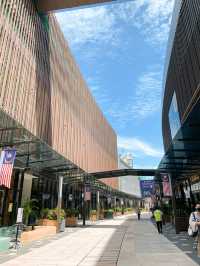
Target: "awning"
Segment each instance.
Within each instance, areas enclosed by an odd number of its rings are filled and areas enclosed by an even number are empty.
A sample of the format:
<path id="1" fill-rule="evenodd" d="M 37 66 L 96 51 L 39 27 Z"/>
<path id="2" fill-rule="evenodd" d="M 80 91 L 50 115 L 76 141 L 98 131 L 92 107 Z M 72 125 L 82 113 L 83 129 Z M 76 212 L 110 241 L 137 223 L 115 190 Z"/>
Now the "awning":
<path id="1" fill-rule="evenodd" d="M 40 175 L 47 175 L 51 177 L 55 176 L 56 174 L 60 174 L 65 175 L 70 173 L 84 173 L 84 171 L 77 166 L 72 162 L 54 150 L 46 143 L 32 134 L 26 129 L 20 125 L 12 118 L 4 112 L 5 111 L 0 110 L 0 148 L 15 147 L 17 151 L 16 161 L 14 166 L 15 168 L 30 169 L 33 175 L 39 176 Z"/>
<path id="2" fill-rule="evenodd" d="M 157 172 L 157 169 L 133 169 L 127 168 L 129 169 L 122 169 L 106 171 L 91 173 L 89 174 L 92 176 L 96 178 L 97 179 L 109 178 L 116 177 L 125 176 L 129 176 L 129 175 L 134 177 L 135 176 L 155 176 Z"/>
<path id="3" fill-rule="evenodd" d="M 132 198 L 137 198 L 132 195 L 116 190 L 100 181 L 94 176 L 85 172 L 85 171 L 63 156 L 57 152 L 51 147 L 46 143 L 32 134 L 18 123 L 10 116 L 0 109 L 0 148 L 12 147 L 16 148 L 17 152 L 14 168 L 23 170 L 27 171 L 30 170 L 32 175 L 36 176 L 52 178 L 56 178 L 56 176 L 61 175 L 64 177 L 64 183 L 69 184 L 82 183 L 86 181 L 90 183 L 94 187 L 97 189 L 101 189 L 121 197 Z"/>

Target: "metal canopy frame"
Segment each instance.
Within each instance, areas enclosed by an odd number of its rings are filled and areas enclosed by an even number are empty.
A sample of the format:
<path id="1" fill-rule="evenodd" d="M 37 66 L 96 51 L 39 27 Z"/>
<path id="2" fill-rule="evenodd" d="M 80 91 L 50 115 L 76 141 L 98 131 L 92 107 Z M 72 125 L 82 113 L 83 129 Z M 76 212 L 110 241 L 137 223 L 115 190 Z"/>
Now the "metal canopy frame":
<path id="1" fill-rule="evenodd" d="M 74 176 L 69 176 L 64 178 L 64 184 L 78 184 L 83 186 L 85 183 L 86 182 L 89 186 L 90 184 L 91 189 L 95 190 L 102 191 L 108 195 L 115 196 L 121 198 L 125 198 L 135 200 L 141 200 L 141 197 L 139 197 L 135 195 L 129 194 L 119 190 L 115 189 L 110 186 L 106 185 L 105 183 L 100 180 L 98 180 L 93 177 L 89 174 L 84 177 L 83 175 L 72 177 Z"/>
<path id="2" fill-rule="evenodd" d="M 0 148 L 12 147 L 16 148 L 17 154 L 14 167 L 30 168 L 33 175 L 39 176 L 52 170 L 52 177 L 56 177 L 54 173 L 58 174 L 62 172 L 63 173 L 64 168 L 67 172 L 70 169 L 75 169 L 79 172 L 85 172 L 77 166 L 72 162 L 57 152 L 51 147 L 46 143 L 37 137 L 32 134 L 18 123 L 12 117 L 7 114 L 2 110 L 0 110 Z"/>
<path id="3" fill-rule="evenodd" d="M 98 180 L 95 175 L 86 173 L 85 171 L 63 156 L 57 152 L 45 142 L 35 136 L 22 126 L 9 115 L 0 109 L 0 148 L 16 148 L 17 152 L 14 168 L 23 170 L 27 169 L 31 171 L 34 176 L 42 176 L 55 179 L 59 175 L 63 176 L 66 184 L 84 183 L 86 179 L 90 183 L 93 188 L 102 190 L 114 195 L 131 199 L 136 199 L 137 197 L 112 188 L 104 183 Z"/>
<path id="4" fill-rule="evenodd" d="M 121 169 L 117 170 L 114 170 L 106 171 L 91 173 L 89 174 L 97 179 L 107 178 L 116 177 L 131 175 L 132 176 L 155 176 L 155 174 L 159 171 L 156 169 Z"/>

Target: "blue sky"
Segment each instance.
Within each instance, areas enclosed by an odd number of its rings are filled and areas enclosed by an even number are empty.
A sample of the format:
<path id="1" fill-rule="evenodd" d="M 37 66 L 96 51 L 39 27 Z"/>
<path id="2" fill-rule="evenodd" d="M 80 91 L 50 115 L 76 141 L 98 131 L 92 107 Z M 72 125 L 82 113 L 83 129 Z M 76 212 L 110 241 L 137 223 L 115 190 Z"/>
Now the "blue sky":
<path id="1" fill-rule="evenodd" d="M 118 137 L 118 149 L 120 154 L 132 153 L 134 157 L 134 168 L 156 168 L 163 154 L 162 134 L 161 129 L 161 103 L 163 70 L 168 37 L 174 0 L 139 0 L 125 1 L 113 4 L 100 5 L 90 8 L 76 9 L 58 13 L 56 15 L 74 56 L 88 85 L 96 100 L 108 120 L 116 132 Z"/>

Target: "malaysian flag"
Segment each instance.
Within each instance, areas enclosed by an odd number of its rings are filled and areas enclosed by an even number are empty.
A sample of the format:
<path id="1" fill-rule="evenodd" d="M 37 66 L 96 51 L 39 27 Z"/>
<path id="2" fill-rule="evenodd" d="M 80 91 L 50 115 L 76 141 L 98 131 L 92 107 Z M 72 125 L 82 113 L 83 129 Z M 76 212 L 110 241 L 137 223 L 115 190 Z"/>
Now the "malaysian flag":
<path id="1" fill-rule="evenodd" d="M 4 185 L 6 187 L 10 188 L 12 173 L 14 162 L 16 155 L 16 150 L 12 149 L 7 149 L 2 151 L 0 159 L 0 185 Z"/>

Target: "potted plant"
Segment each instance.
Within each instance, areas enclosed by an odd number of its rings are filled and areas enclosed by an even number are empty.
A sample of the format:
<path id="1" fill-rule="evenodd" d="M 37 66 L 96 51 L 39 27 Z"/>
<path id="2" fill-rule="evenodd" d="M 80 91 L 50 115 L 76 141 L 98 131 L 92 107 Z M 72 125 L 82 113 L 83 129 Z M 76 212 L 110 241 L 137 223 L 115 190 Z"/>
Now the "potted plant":
<path id="1" fill-rule="evenodd" d="M 104 209 L 100 209 L 99 214 L 99 219 L 102 220 L 104 219 Z"/>
<path id="2" fill-rule="evenodd" d="M 115 214 L 116 216 L 120 216 L 122 213 L 122 208 L 118 207 L 116 208 L 115 209 Z"/>
<path id="3" fill-rule="evenodd" d="M 95 210 L 91 210 L 90 213 L 90 220 L 93 221 L 97 221 L 97 211 Z"/>
<path id="4" fill-rule="evenodd" d="M 133 212 L 133 208 L 127 208 L 127 210 L 128 214 L 134 213 Z"/>
<path id="5" fill-rule="evenodd" d="M 66 216 L 66 226 L 77 226 L 77 218 L 79 213 L 78 210 L 74 209 L 67 209 L 65 210 Z"/>
<path id="6" fill-rule="evenodd" d="M 23 210 L 23 216 L 24 224 L 26 225 L 25 230 L 29 230 L 30 229 L 34 230 L 34 225 L 36 224 L 36 220 L 38 215 L 37 210 L 38 212 L 37 202 L 39 202 L 35 199 L 30 199 L 32 200 L 27 200 L 23 202 L 22 206 Z M 28 227 L 28 225 L 31 225 L 31 227 Z"/>
<path id="7" fill-rule="evenodd" d="M 56 209 L 48 209 L 46 208 L 41 210 L 41 218 L 39 222 L 39 225 L 46 226 L 54 226 L 58 227 L 58 212 L 60 212 L 60 215 L 61 221 L 65 219 L 65 211 L 62 209 L 54 208 Z"/>
<path id="8" fill-rule="evenodd" d="M 57 214 L 57 221 L 59 216 L 59 222 L 58 220 L 59 224 L 57 226 L 57 232 L 64 232 L 65 230 L 65 223 L 66 225 L 65 217 L 66 215 L 64 209 L 56 208 L 55 210 Z"/>
<path id="9" fill-rule="evenodd" d="M 105 210 L 104 215 L 105 218 L 108 219 L 113 219 L 113 215 L 114 211 L 113 209 L 107 209 L 109 210 Z"/>

